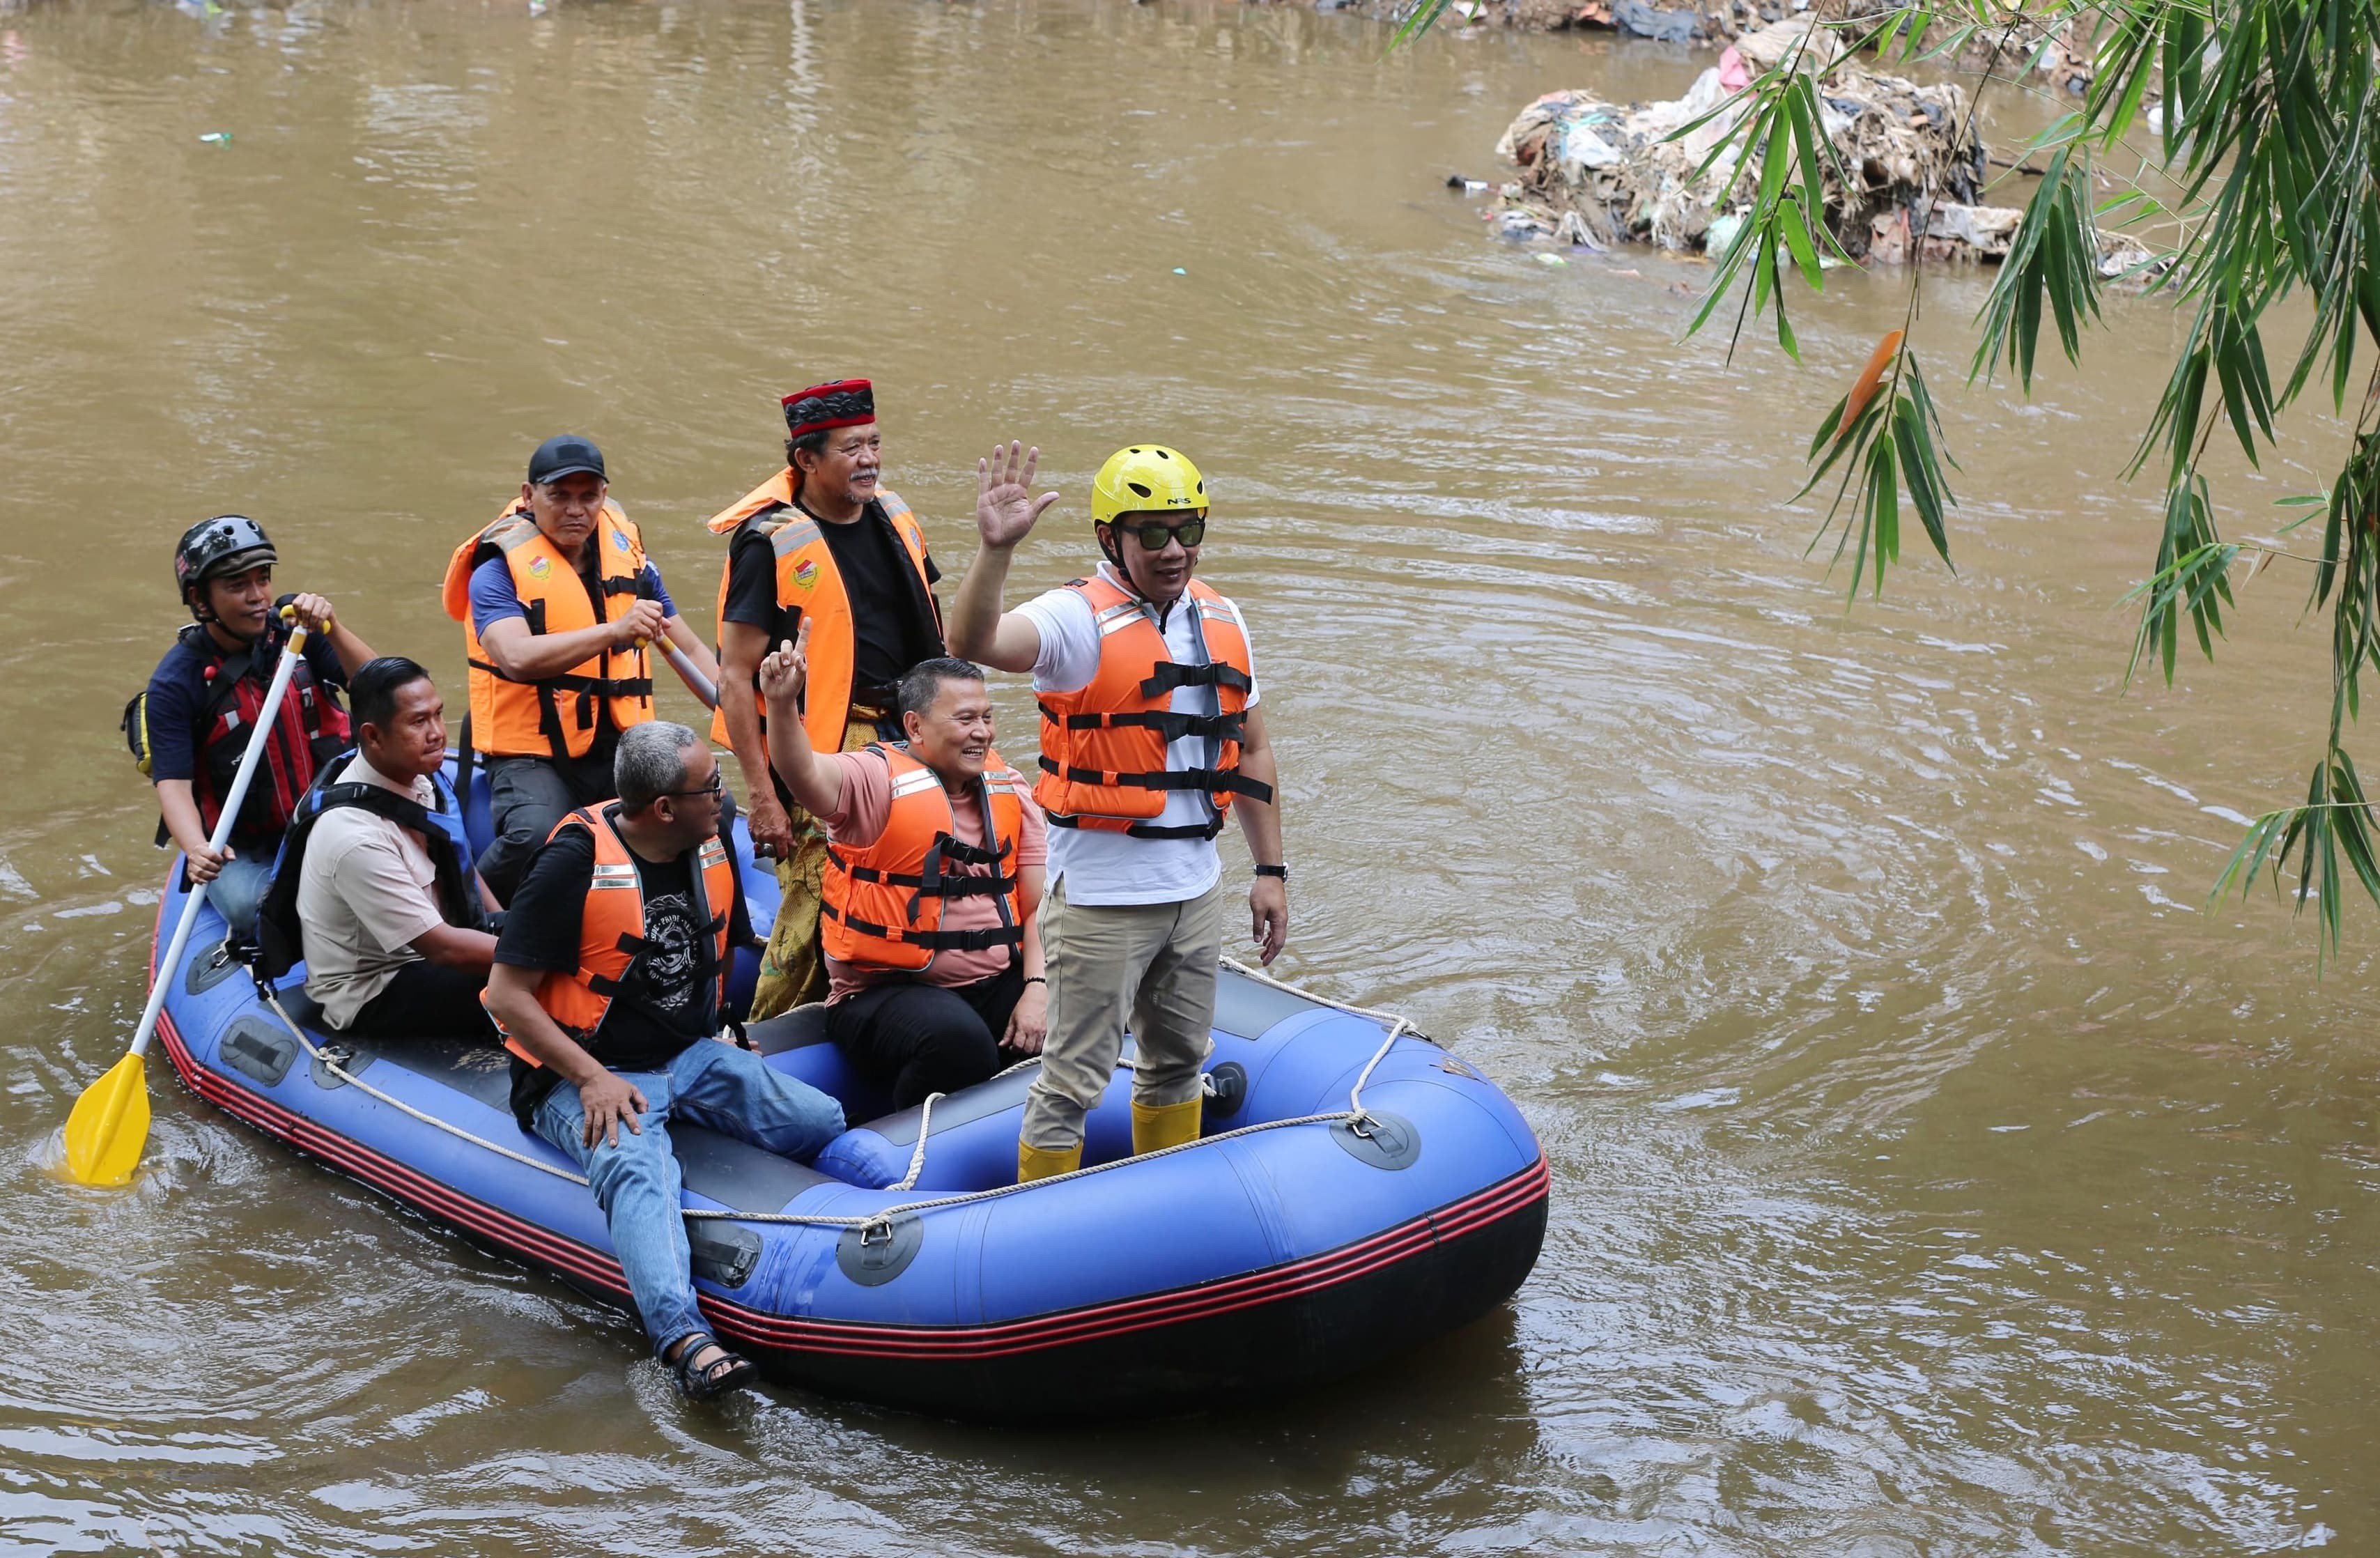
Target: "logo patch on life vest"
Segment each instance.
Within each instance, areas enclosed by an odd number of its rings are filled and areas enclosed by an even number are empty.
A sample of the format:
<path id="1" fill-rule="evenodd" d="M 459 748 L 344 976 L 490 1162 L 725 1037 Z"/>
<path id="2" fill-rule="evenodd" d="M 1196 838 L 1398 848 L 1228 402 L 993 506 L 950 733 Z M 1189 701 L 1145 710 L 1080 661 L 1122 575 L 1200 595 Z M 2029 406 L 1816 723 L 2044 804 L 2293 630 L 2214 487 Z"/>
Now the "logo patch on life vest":
<path id="1" fill-rule="evenodd" d="M 616 549 L 625 553 L 629 551 L 630 547 L 628 539 L 625 532 L 615 529 L 612 534 L 612 539 Z"/>
<path id="2" fill-rule="evenodd" d="M 543 556 L 539 556 L 531 559 L 528 564 L 528 572 L 533 578 L 543 580 L 551 572 L 551 560 Z"/>
<path id="3" fill-rule="evenodd" d="M 797 565 L 794 572 L 793 582 L 799 589 L 809 590 L 815 587 L 819 572 L 816 561 L 809 559 L 805 559 Z"/>

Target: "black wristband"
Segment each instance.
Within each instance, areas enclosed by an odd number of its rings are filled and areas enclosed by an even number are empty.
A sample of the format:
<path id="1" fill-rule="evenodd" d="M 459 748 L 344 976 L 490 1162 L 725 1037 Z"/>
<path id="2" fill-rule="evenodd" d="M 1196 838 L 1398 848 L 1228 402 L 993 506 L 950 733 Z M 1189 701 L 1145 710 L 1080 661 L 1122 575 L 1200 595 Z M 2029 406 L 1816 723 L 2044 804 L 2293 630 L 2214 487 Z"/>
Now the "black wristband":
<path id="1" fill-rule="evenodd" d="M 1046 985 L 1048 981 L 1045 976 L 1026 976 L 1020 981 L 1024 984 L 1040 983 Z"/>
<path id="2" fill-rule="evenodd" d="M 1258 877 L 1270 877 L 1286 881 L 1289 875 L 1289 868 L 1284 864 L 1272 865 L 1257 864 L 1254 868 L 1254 874 Z"/>

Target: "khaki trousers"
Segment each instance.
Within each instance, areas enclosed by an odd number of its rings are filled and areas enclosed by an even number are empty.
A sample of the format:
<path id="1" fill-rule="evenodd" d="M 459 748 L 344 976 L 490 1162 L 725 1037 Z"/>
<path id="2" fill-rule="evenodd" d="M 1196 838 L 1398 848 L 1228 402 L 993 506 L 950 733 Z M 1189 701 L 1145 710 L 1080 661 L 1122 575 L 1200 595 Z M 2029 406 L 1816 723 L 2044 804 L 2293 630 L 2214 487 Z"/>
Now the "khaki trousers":
<path id="1" fill-rule="evenodd" d="M 761 959 L 747 1022 L 756 1022 L 827 997 L 829 982 L 820 943 L 821 882 L 828 842 L 823 830 L 800 806 L 787 805 L 794 842 L 790 856 L 774 863 L 782 899 Z M 877 712 L 855 708 L 846 724 L 843 751 L 859 750 L 880 738 Z"/>
<path id="2" fill-rule="evenodd" d="M 1134 1101 L 1150 1108 L 1181 1103 L 1199 1096 L 1201 1069 L 1212 1048 L 1212 1024 L 1226 895 L 1222 882 L 1197 898 L 1175 903 L 1125 906 L 1076 906 L 1066 903 L 1063 878 L 1042 903 L 1039 922 L 1049 983 L 1049 1026 L 1039 1075 L 1029 1089 L 1021 1134 L 1024 1143 L 1045 1151 L 1063 1151 L 1081 1142 L 1085 1113 L 1099 1103 L 1117 1064 L 1127 1018 L 1135 1040 Z"/>

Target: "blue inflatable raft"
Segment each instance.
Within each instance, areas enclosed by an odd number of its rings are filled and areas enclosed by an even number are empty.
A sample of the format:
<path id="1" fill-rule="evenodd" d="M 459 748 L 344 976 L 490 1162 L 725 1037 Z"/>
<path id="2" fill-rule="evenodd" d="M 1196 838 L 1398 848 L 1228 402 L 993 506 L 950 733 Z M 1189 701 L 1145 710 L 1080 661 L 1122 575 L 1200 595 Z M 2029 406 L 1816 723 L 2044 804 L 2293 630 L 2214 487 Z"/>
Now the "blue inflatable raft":
<path id="1" fill-rule="evenodd" d="M 895 1114 L 824 1039 L 821 1008 L 804 1008 L 750 1029 L 770 1064 L 838 1096 L 854 1126 L 808 1167 L 674 1121 L 700 1303 L 718 1333 L 783 1384 L 962 1419 L 1047 1421 L 1176 1412 L 1293 1389 L 1378 1361 L 1480 1317 L 1512 1295 L 1536 1263 L 1548 1214 L 1548 1166 L 1533 1133 L 1506 1096 L 1467 1064 L 1408 1029 L 1227 968 L 1221 975 L 1203 1141 L 1138 1160 L 1129 1157 L 1128 1070 L 1089 1118 L 1083 1173 L 1019 1188 L 1014 1147 L 1033 1062 L 969 1090 Z M 379 1044 L 332 1035 L 301 992 L 302 968 L 269 999 L 224 945 L 225 925 L 207 911 L 164 1009 L 159 1036 L 185 1084 L 231 1114 L 485 1246 L 616 1305 L 627 1295 L 599 1211 L 569 1159 L 518 1128 L 509 1112 L 506 1054 L 438 1035 Z M 779 897 L 771 872 L 755 867 L 739 822 L 735 840 L 756 927 L 766 927 Z M 484 843 L 484 776 L 472 775 L 468 807 L 448 802 L 443 822 Z M 178 858 L 160 907 L 160 928 L 173 925 L 182 902 Z"/>

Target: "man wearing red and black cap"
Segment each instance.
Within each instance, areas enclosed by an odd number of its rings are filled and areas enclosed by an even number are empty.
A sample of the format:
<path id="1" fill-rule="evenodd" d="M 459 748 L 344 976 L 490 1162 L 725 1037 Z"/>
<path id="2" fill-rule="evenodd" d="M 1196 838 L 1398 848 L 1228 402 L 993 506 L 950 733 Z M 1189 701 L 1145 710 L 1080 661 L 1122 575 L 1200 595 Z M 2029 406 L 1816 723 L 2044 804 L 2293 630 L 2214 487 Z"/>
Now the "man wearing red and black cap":
<path id="1" fill-rule="evenodd" d="M 918 662 L 943 654 L 941 613 L 930 588 L 940 576 L 908 505 L 880 486 L 881 444 L 869 382 L 846 379 L 785 396 L 786 468 L 710 521 L 712 532 L 733 535 L 719 605 L 720 703 L 711 736 L 734 748 L 749 797 L 747 823 L 756 845 L 774 855 L 783 895 L 750 1013 L 754 1021 L 824 996 L 828 980 L 819 949 L 819 907 L 826 839 L 771 771 L 758 672 L 764 655 L 809 624 L 803 724 L 815 749 L 832 753 L 901 736 L 892 713 L 899 679 Z"/>

